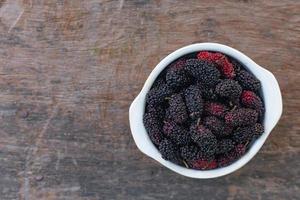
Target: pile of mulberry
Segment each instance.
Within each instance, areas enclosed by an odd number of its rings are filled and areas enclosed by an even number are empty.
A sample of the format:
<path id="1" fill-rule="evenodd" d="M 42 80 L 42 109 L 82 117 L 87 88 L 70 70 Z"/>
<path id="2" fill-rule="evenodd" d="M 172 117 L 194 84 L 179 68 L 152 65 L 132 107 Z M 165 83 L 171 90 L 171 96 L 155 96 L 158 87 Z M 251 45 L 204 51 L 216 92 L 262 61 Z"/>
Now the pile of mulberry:
<path id="1" fill-rule="evenodd" d="M 180 166 L 200 170 L 209 170 L 228 166 L 243 156 L 255 141 L 258 138 L 264 133 L 263 119 L 265 110 L 263 99 L 261 95 L 261 86 L 260 81 L 241 64 L 237 60 L 218 52 L 202 51 L 185 55 L 172 63 L 163 70 L 147 94 L 146 98 L 145 113 L 143 117 L 143 123 L 151 141 L 161 154 L 162 158 Z"/>

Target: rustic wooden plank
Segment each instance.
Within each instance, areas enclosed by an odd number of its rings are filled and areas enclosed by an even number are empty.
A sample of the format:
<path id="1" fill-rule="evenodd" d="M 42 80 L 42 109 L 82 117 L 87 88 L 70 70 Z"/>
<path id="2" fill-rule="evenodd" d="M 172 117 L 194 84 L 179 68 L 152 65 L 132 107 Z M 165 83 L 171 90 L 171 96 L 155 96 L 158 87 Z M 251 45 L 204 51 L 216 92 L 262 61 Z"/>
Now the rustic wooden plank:
<path id="1" fill-rule="evenodd" d="M 33 0 L 6 1 L 1 0 L 0 7 L 0 145 L 0 199 L 146 199 L 281 199 L 296 199 L 300 196 L 299 184 L 299 129 L 300 75 L 298 67 L 300 60 L 300 2 L 296 0 L 277 1 L 273 0 L 234 0 L 223 2 L 215 0 L 206 1 L 142 0 L 119 1 L 105 0 L 82 1 L 78 0 L 67 1 Z M 281 120 L 258 155 L 242 169 L 228 176 L 211 180 L 196 180 L 183 177 L 164 168 L 138 151 L 131 136 L 128 121 L 128 109 L 131 102 L 138 93 L 147 77 L 155 65 L 167 54 L 184 45 L 206 41 L 212 41 L 227 44 L 242 51 L 275 74 L 281 86 L 284 102 L 284 112 Z"/>

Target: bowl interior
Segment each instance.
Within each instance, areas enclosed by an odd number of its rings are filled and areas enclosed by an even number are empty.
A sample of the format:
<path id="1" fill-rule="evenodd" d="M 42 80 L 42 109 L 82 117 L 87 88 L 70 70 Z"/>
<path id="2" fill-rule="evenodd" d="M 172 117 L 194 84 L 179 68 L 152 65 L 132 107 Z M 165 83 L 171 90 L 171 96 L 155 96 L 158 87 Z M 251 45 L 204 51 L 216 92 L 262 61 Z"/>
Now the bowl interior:
<path id="1" fill-rule="evenodd" d="M 187 46 L 177 50 L 165 57 L 153 70 L 146 81 L 141 91 L 131 105 L 129 114 L 131 131 L 136 144 L 141 151 L 159 162 L 163 165 L 176 172 L 185 176 L 196 178 L 212 178 L 222 176 L 230 173 L 240 168 L 250 161 L 259 150 L 278 121 L 282 112 L 282 99 L 278 83 L 273 74 L 258 65 L 248 57 L 239 51 L 227 46 L 215 43 L 200 43 Z M 162 159 L 160 153 L 151 141 L 143 125 L 143 116 L 145 109 L 145 103 L 146 95 L 157 77 L 168 65 L 177 59 L 187 54 L 203 50 L 220 52 L 232 57 L 241 63 L 246 69 L 252 73 L 261 81 L 263 98 L 265 106 L 265 114 L 264 121 L 265 131 L 262 136 L 255 141 L 245 155 L 235 162 L 226 167 L 203 171 L 199 170 L 189 169 L 175 164 L 169 161 Z"/>

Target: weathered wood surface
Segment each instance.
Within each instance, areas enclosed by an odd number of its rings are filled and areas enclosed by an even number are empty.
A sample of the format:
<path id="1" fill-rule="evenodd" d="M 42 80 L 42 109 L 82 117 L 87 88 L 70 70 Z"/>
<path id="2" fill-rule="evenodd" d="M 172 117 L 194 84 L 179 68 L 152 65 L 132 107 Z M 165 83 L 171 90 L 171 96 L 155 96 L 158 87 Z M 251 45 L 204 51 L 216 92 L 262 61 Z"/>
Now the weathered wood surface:
<path id="1" fill-rule="evenodd" d="M 163 0 L 85 0 L 0 0 L 0 100 L 0 200 L 13 199 L 110 199 L 150 200 L 157 199 L 240 199 L 253 200 L 298 199 L 300 195 L 299 169 L 300 93 L 300 0 L 246 0 L 242 1 L 234 0 L 227 1 L 211 0 L 207 1 L 189 0 L 185 1 Z M 176 49 L 188 44 L 205 41 L 213 41 L 227 44 L 240 50 L 274 73 L 280 84 L 283 93 L 284 111 L 282 118 L 262 149 L 254 159 L 242 169 L 228 176 L 211 180 L 194 180 L 175 174 L 144 155 L 136 148 L 130 133 L 128 118 L 128 109 L 131 102 L 138 93 L 147 77 L 155 65 L 166 55 Z"/>

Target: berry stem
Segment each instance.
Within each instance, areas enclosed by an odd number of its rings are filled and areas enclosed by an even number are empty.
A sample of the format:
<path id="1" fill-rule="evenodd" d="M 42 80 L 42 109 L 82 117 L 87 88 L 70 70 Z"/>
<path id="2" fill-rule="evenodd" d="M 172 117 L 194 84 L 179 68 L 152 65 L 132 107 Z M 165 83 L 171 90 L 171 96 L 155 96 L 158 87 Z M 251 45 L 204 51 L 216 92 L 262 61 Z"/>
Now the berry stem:
<path id="1" fill-rule="evenodd" d="M 186 168 L 190 168 L 189 167 L 185 160 L 182 160 L 182 161 Z"/>

